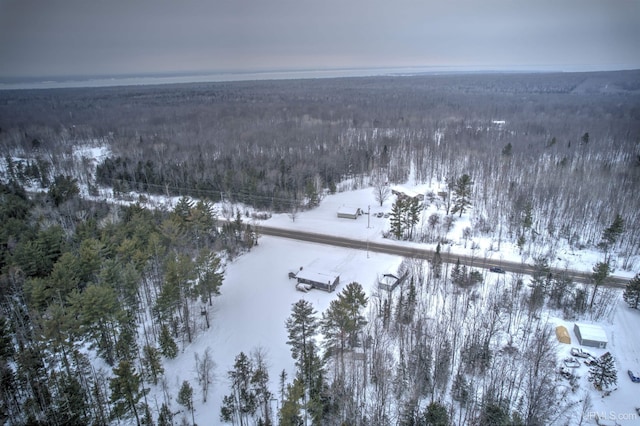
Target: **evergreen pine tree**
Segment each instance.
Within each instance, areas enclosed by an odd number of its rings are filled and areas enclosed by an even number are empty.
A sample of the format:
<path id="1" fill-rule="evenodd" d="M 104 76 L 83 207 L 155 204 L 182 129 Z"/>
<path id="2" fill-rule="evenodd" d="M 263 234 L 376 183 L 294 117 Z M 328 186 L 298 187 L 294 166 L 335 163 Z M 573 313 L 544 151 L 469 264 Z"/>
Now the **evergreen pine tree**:
<path id="1" fill-rule="evenodd" d="M 288 334 L 287 344 L 290 345 L 292 357 L 296 361 L 296 365 L 302 377 L 305 384 L 310 376 L 310 371 L 311 361 L 315 351 L 315 336 L 318 330 L 319 324 L 318 320 L 316 316 L 317 313 L 310 302 L 301 299 L 292 306 L 292 311 L 291 315 L 286 321 L 286 327 Z"/>
<path id="2" fill-rule="evenodd" d="M 196 291 L 200 297 L 203 303 L 208 303 L 211 307 L 212 303 L 212 296 L 216 296 L 220 295 L 220 291 L 224 278 L 224 271 L 222 267 L 220 258 L 207 249 L 202 249 L 196 261 L 196 268 L 198 279 L 196 286 Z"/>
<path id="3" fill-rule="evenodd" d="M 271 424 L 271 420 L 270 407 L 272 395 L 269 389 L 269 375 L 268 368 L 264 359 L 264 356 L 261 352 L 257 351 L 253 354 L 254 367 L 250 381 L 253 394 L 255 395 L 256 403 L 260 408 L 261 412 L 260 420 L 269 425 Z"/>
<path id="4" fill-rule="evenodd" d="M 610 385 L 617 383 L 617 373 L 612 355 L 607 351 L 592 364 L 589 370 L 588 380 L 593 383 L 597 390 L 601 390 L 608 387 Z"/>
<path id="5" fill-rule="evenodd" d="M 146 344 L 143 348 L 143 357 L 142 361 L 146 371 L 147 380 L 156 385 L 158 384 L 158 379 L 164 372 L 163 365 L 160 356 L 160 352 L 154 347 Z"/>
<path id="6" fill-rule="evenodd" d="M 417 302 L 416 290 L 413 275 L 410 280 L 408 293 L 407 295 L 405 304 L 402 310 L 402 320 L 401 320 L 403 324 L 411 324 L 413 320 Z"/>
<path id="7" fill-rule="evenodd" d="M 58 411 L 55 416 L 64 424 L 72 426 L 75 425 L 80 426 L 88 423 L 87 413 L 89 407 L 85 398 L 84 392 L 81 385 L 76 377 L 63 373 L 58 376 L 58 379 L 53 381 L 58 382 L 59 392 L 56 399 L 58 404 Z"/>
<path id="8" fill-rule="evenodd" d="M 459 258 L 458 258 L 451 272 L 451 277 L 452 283 L 460 286 L 464 286 L 467 280 L 466 265 L 461 265 Z"/>
<path id="9" fill-rule="evenodd" d="M 450 368 L 452 360 L 452 353 L 450 340 L 445 336 L 443 336 L 439 344 L 436 345 L 434 351 L 435 358 L 433 375 L 434 387 L 443 390 L 447 387 L 450 376 Z"/>
<path id="10" fill-rule="evenodd" d="M 64 202 L 72 198 L 79 193 L 78 180 L 67 175 L 59 175 L 54 177 L 54 181 L 50 187 L 48 193 L 57 208 L 59 206 Z"/>
<path id="11" fill-rule="evenodd" d="M 421 424 L 425 426 L 445 426 L 451 423 L 450 421 L 447 409 L 442 403 L 433 401 L 429 404 L 425 410 L 423 416 L 422 422 Z"/>
<path id="12" fill-rule="evenodd" d="M 532 204 L 529 202 L 525 204 L 522 221 L 522 227 L 525 229 L 531 229 L 531 228 L 533 224 L 533 209 Z"/>
<path id="13" fill-rule="evenodd" d="M 320 203 L 320 199 L 316 185 L 314 179 L 310 178 L 306 180 L 305 191 L 305 195 L 307 199 L 307 206 L 310 208 L 316 207 Z"/>
<path id="14" fill-rule="evenodd" d="M 599 247 L 603 250 L 608 259 L 609 251 L 616 243 L 624 231 L 624 220 L 620 214 L 616 214 L 616 215 L 611 225 L 605 229 L 604 229 Z"/>
<path id="15" fill-rule="evenodd" d="M 589 143 L 590 137 L 589 133 L 587 132 L 586 132 L 582 135 L 581 140 L 582 144 L 587 145 Z"/>
<path id="16" fill-rule="evenodd" d="M 233 423 L 234 421 L 237 410 L 235 402 L 233 395 L 225 395 L 222 402 L 220 412 L 220 421 L 227 423 Z"/>
<path id="17" fill-rule="evenodd" d="M 639 309 L 640 301 L 640 272 L 626 285 L 623 295 L 624 300 L 630 307 L 635 309 Z"/>
<path id="18" fill-rule="evenodd" d="M 166 324 L 162 324 L 159 339 L 159 344 L 162 355 L 170 359 L 176 358 L 178 352 L 178 348 Z"/>
<path id="19" fill-rule="evenodd" d="M 424 207 L 420 203 L 420 201 L 416 198 L 411 198 L 404 201 L 404 205 L 403 226 L 404 230 L 408 231 L 410 240 L 413 236 L 413 233 L 415 226 L 420 220 L 420 213 Z"/>
<path id="20" fill-rule="evenodd" d="M 311 384 L 315 372 L 313 370 L 314 365 L 313 361 L 316 356 L 315 336 L 318 330 L 319 324 L 315 311 L 311 303 L 301 299 L 293 305 L 291 315 L 286 321 L 286 326 L 288 334 L 288 339 L 287 343 L 291 348 L 292 357 L 296 362 L 296 366 L 303 385 L 305 390 L 304 397 L 306 403 L 307 395 L 311 388 Z"/>
<path id="21" fill-rule="evenodd" d="M 469 399 L 470 395 L 469 385 L 463 373 L 459 369 L 454 378 L 451 389 L 451 393 L 453 400 L 457 401 L 464 407 Z"/>
<path id="22" fill-rule="evenodd" d="M 392 206 L 392 209 L 390 215 L 390 231 L 393 236 L 397 239 L 401 239 L 404 234 L 404 221 L 403 219 L 405 214 L 406 208 L 405 202 L 403 198 L 397 198 L 397 199 Z"/>
<path id="23" fill-rule="evenodd" d="M 464 174 L 455 182 L 454 191 L 454 196 L 452 213 L 454 214 L 458 211 L 460 217 L 471 205 L 471 189 L 473 182 L 468 174 Z"/>
<path id="24" fill-rule="evenodd" d="M 153 417 L 151 413 L 151 409 L 147 403 L 144 403 L 142 408 L 143 410 L 143 416 L 141 420 L 141 424 L 147 426 L 154 426 Z"/>
<path id="25" fill-rule="evenodd" d="M 349 334 L 349 344 L 354 348 L 357 344 L 357 334 L 363 329 L 367 322 L 362 312 L 368 303 L 368 299 L 362 287 L 362 285 L 356 282 L 350 282 L 338 296 L 339 303 L 344 306 L 348 319 L 348 326 L 347 331 Z"/>
<path id="26" fill-rule="evenodd" d="M 242 351 L 235 357 L 234 370 L 228 371 L 228 376 L 231 382 L 231 393 L 223 399 L 223 406 L 224 410 L 221 410 L 221 418 L 230 418 L 239 420 L 239 424 L 248 424 L 249 418 L 254 415 L 257 409 L 257 400 L 255 392 L 251 385 L 251 380 L 254 373 L 254 367 L 250 359 Z"/>
<path id="27" fill-rule="evenodd" d="M 157 422 L 158 426 L 173 426 L 173 414 L 166 403 L 163 402 L 160 408 L 160 410 Z"/>
<path id="28" fill-rule="evenodd" d="M 407 365 L 408 376 L 413 383 L 416 394 L 421 397 L 425 397 L 431 389 L 433 384 L 432 369 L 433 358 L 431 348 L 423 342 L 418 342 L 414 347 L 409 354 Z"/>
<path id="29" fill-rule="evenodd" d="M 485 426 L 511 426 L 512 422 L 510 417 L 507 403 L 503 401 L 498 401 L 494 395 L 488 395 L 482 404 L 478 424 Z"/>
<path id="30" fill-rule="evenodd" d="M 303 421 L 300 412 L 302 407 L 300 402 L 304 394 L 304 384 L 298 379 L 294 379 L 293 384 L 287 385 L 286 396 L 280 409 L 279 418 L 281 426 L 299 426 L 303 424 Z"/>
<path id="31" fill-rule="evenodd" d="M 178 393 L 176 401 L 181 405 L 191 412 L 193 425 L 195 425 L 194 411 L 193 394 L 193 389 L 189 382 L 185 380 L 182 385 Z"/>
<path id="32" fill-rule="evenodd" d="M 326 415 L 330 410 L 332 403 L 335 403 L 334 399 L 334 395 L 327 384 L 324 373 L 323 361 L 317 353 L 312 361 L 313 365 L 312 369 L 314 373 L 312 379 L 311 386 L 309 390 L 309 399 L 305 406 L 310 415 L 312 420 L 312 424 L 324 424 L 324 419 Z"/>
<path id="33" fill-rule="evenodd" d="M 611 272 L 609 262 L 598 262 L 593 268 L 592 278 L 593 286 L 593 290 L 589 306 L 590 310 L 592 308 L 598 288 L 603 284 Z"/>
<path id="34" fill-rule="evenodd" d="M 132 412 L 136 419 L 137 424 L 140 425 L 140 420 L 137 405 L 143 394 L 141 387 L 141 380 L 140 375 L 136 373 L 132 365 L 127 360 L 121 360 L 117 367 L 113 369 L 114 376 L 110 381 L 109 385 L 111 390 L 111 401 L 114 405 L 114 413 L 116 417 L 121 418 L 128 412 Z"/>
<path id="35" fill-rule="evenodd" d="M 368 300 L 360 284 L 356 282 L 352 282 L 346 286 L 344 290 L 339 294 L 337 299 L 332 300 L 328 308 L 323 315 L 321 325 L 327 347 L 338 352 L 340 363 L 340 372 L 344 374 L 344 352 L 347 347 L 354 347 L 357 343 L 357 337 L 367 322 L 361 312 L 366 306 Z"/>
<path id="36" fill-rule="evenodd" d="M 388 298 L 385 298 L 383 304 L 382 311 L 383 327 L 386 331 L 387 330 L 390 322 L 391 316 L 391 306 L 390 302 Z"/>
<path id="37" fill-rule="evenodd" d="M 95 345 L 98 349 L 98 353 L 106 360 L 109 365 L 113 365 L 116 357 L 116 337 L 113 332 L 118 319 L 122 313 L 120 307 L 115 291 L 111 287 L 103 285 L 90 285 L 81 292 L 74 291 L 69 297 L 70 309 L 73 315 L 78 319 L 82 332 L 87 334 L 93 340 Z"/>
<path id="38" fill-rule="evenodd" d="M 442 273 L 442 265 L 443 263 L 441 253 L 441 247 L 440 242 L 438 242 L 431 264 L 433 275 L 436 278 L 440 278 Z"/>
<path id="39" fill-rule="evenodd" d="M 187 197 L 183 196 L 178 201 L 173 211 L 172 217 L 178 224 L 178 226 L 184 229 L 187 225 L 190 220 L 191 214 L 194 204 L 192 200 Z"/>

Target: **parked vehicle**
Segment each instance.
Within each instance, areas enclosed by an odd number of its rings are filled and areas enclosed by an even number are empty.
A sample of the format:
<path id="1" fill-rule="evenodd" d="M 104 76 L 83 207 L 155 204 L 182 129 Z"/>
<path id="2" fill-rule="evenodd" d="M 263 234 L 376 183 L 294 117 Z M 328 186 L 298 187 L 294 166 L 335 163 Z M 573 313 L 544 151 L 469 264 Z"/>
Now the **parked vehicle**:
<path id="1" fill-rule="evenodd" d="M 505 273 L 505 270 L 502 268 L 495 266 L 491 267 L 490 267 L 489 271 L 490 269 L 491 272 L 503 274 Z"/>
<path id="2" fill-rule="evenodd" d="M 640 372 L 635 372 L 631 370 L 628 370 L 628 374 L 632 382 L 636 383 L 640 383 Z"/>
<path id="3" fill-rule="evenodd" d="M 573 376 L 573 372 L 570 368 L 564 367 L 560 367 L 559 372 L 560 375 L 566 379 L 570 380 Z"/>
<path id="4" fill-rule="evenodd" d="M 306 293 L 310 291 L 313 287 L 311 285 L 302 283 L 298 283 L 295 288 L 299 291 Z"/>
<path id="5" fill-rule="evenodd" d="M 590 366 L 596 363 L 597 359 L 594 356 L 590 355 L 583 361 L 585 365 Z"/>
<path id="6" fill-rule="evenodd" d="M 571 355 L 575 357 L 583 358 L 587 358 L 591 357 L 591 354 L 579 348 L 572 347 L 571 350 Z"/>

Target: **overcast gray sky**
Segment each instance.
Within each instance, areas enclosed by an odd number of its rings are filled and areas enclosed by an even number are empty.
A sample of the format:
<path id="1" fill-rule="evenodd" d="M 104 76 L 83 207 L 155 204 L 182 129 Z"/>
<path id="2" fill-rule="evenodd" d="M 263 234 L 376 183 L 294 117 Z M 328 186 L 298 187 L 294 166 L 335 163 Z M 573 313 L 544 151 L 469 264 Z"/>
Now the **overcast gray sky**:
<path id="1" fill-rule="evenodd" d="M 139 73 L 196 72 L 239 70 L 433 66 L 451 66 L 500 69 L 617 69 L 640 68 L 640 0 L 251 0 L 0 0 L 0 78 L 10 76 L 105 75 Z"/>

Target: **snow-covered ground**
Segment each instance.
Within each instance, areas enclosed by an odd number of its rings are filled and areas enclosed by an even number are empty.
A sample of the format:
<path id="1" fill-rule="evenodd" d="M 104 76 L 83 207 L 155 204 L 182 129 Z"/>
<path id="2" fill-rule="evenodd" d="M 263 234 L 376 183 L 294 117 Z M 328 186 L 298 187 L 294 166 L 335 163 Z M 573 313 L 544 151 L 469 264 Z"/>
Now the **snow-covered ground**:
<path id="1" fill-rule="evenodd" d="M 358 281 L 370 295 L 375 289 L 375 281 L 378 275 L 397 268 L 401 260 L 396 256 L 262 236 L 259 245 L 226 265 L 226 274 L 220 297 L 216 298 L 211 328 L 201 333 L 193 343 L 185 347 L 176 359 L 165 361 L 165 372 L 168 394 L 175 398 L 183 380 L 189 380 L 196 391 L 195 421 L 199 424 L 219 424 L 221 398 L 230 391 L 226 372 L 231 369 L 236 355 L 242 351 L 248 354 L 256 348 L 265 348 L 271 377 L 271 391 L 277 396 L 278 374 L 285 369 L 290 381 L 295 370 L 286 335 L 285 322 L 291 312 L 291 306 L 301 298 L 310 301 L 320 315 L 348 282 Z M 629 309 L 621 300 L 610 321 L 600 324 L 605 328 L 609 341 L 608 351 L 613 354 L 618 370 L 618 389 L 603 398 L 586 380 L 588 369 L 584 364 L 578 370 L 581 385 L 576 401 L 587 392 L 592 396 L 592 406 L 586 412 L 585 424 L 595 424 L 595 415 L 622 424 L 640 424 L 640 416 L 634 410 L 640 406 L 640 384 L 632 383 L 627 375 L 627 369 L 640 370 L 640 312 Z M 287 213 L 276 215 L 265 221 L 265 225 L 344 236 L 372 241 L 383 241 L 383 232 L 389 230 L 389 218 L 377 217 L 378 212 L 389 213 L 395 197 L 391 197 L 381 206 L 376 202 L 372 187 L 326 195 L 318 208 L 297 214 L 294 222 Z M 498 264 L 500 260 L 523 261 L 516 245 L 502 241 L 497 252 L 497 242 L 488 237 L 475 236 L 466 241 L 462 237 L 464 228 L 471 227 L 469 214 L 457 219 L 447 237 L 452 243 L 442 247 L 443 251 L 472 255 Z M 305 293 L 295 290 L 295 281 L 288 278 L 288 273 L 312 263 L 340 273 L 340 284 L 333 294 L 315 290 Z M 550 266 L 589 271 L 603 255 L 595 250 L 576 251 L 560 247 Z M 203 403 L 197 387 L 194 355 L 203 353 L 209 346 L 216 364 L 216 379 L 210 390 L 207 403 Z M 89 195 L 85 184 L 81 182 L 81 196 L 121 203 L 148 200 L 149 206 L 171 209 L 178 198 L 133 194 L 125 200 L 115 200 L 110 189 L 102 188 L 98 197 Z M 109 153 L 95 144 L 74 150 L 73 156 L 78 162 L 84 158 L 95 166 L 97 159 Z M 371 214 L 352 219 L 337 218 L 337 211 L 343 206 L 358 207 Z M 572 323 L 557 319 L 556 323 L 566 325 L 572 335 L 573 345 L 559 345 L 558 361 L 568 355 L 571 346 L 577 346 Z M 162 401 L 162 387 L 152 387 L 149 397 L 151 407 L 158 407 Z M 444 209 L 431 205 L 423 213 L 423 221 L 434 212 L 444 216 Z M 412 189 L 422 192 L 441 188 L 407 185 Z M 634 271 L 617 271 L 616 276 L 633 277 Z M 606 351 L 583 348 L 596 356 Z M 435 245 L 401 242 L 435 249 Z M 496 279 L 495 274 L 488 274 L 486 278 L 489 284 Z M 572 417 L 578 418 L 580 411 L 576 405 Z M 181 408 L 174 400 L 171 407 L 174 411 Z"/>
<path id="2" fill-rule="evenodd" d="M 325 196 L 320 205 L 312 210 L 298 213 L 294 221 L 285 213 L 275 215 L 263 223 L 270 226 L 336 235 L 371 241 L 390 241 L 384 239 L 383 232 L 389 231 L 389 218 L 380 218 L 375 215 L 379 212 L 390 213 L 396 196 L 390 196 L 381 207 L 375 199 L 373 189 L 369 188 L 342 192 Z M 463 230 L 472 227 L 469 213 L 464 213 L 461 218 L 456 216 L 452 229 L 446 234 L 451 244 L 440 247 L 442 251 L 462 254 L 496 263 L 503 261 L 519 262 L 523 260 L 516 245 L 502 240 L 498 251 L 498 241 L 492 237 L 474 236 L 464 243 Z M 602 259 L 602 253 L 594 249 L 573 250 L 565 245 L 558 248 L 555 259 L 550 259 L 550 267 L 590 272 L 595 264 Z M 357 207 L 366 213 L 370 209 L 371 215 L 364 214 L 357 219 L 347 219 L 337 218 L 337 210 L 343 206 Z M 416 227 L 427 226 L 427 218 L 434 213 L 445 216 L 444 208 L 431 204 L 422 213 L 422 223 Z M 408 186 L 405 187 L 424 194 L 430 190 L 437 192 L 441 188 L 424 185 Z M 615 276 L 632 278 L 636 273 L 632 271 L 615 270 Z M 436 244 L 404 242 L 401 244 L 418 246 L 424 248 L 435 249 Z M 524 262 L 533 263 L 533 259 L 527 258 Z"/>
<path id="3" fill-rule="evenodd" d="M 637 331 L 640 327 L 640 311 L 629 308 L 620 296 L 611 319 L 597 323 L 605 330 L 608 340 L 607 347 L 603 349 L 581 346 L 574 332 L 574 322 L 551 317 L 550 321 L 554 326 L 561 325 L 566 327 L 571 337 L 571 344 L 558 343 L 558 362 L 561 366 L 562 360 L 571 356 L 570 352 L 573 347 L 582 349 L 595 357 L 599 357 L 609 351 L 614 357 L 618 381 L 606 397 L 603 392 L 596 391 L 588 379 L 589 366 L 585 365 L 582 358 L 576 358 L 580 363 L 580 367 L 572 370 L 580 386 L 576 393 L 571 395 L 575 404 L 572 408 L 572 418 L 578 419 L 583 415 L 585 424 L 595 424 L 597 415 L 601 424 L 640 424 L 640 415 L 635 409 L 640 407 L 640 384 L 631 382 L 626 370 L 637 370 L 640 365 L 640 335 Z M 591 404 L 589 408 L 584 409 L 582 402 L 587 394 L 591 396 Z M 568 386 L 568 382 L 561 378 L 559 384 Z"/>
<path id="4" fill-rule="evenodd" d="M 273 393 L 277 392 L 277 375 L 286 369 L 290 381 L 295 368 L 286 341 L 285 321 L 290 314 L 292 304 L 302 298 L 311 301 L 320 315 L 348 282 L 357 281 L 371 294 L 377 275 L 397 268 L 401 259 L 395 256 L 262 236 L 258 247 L 227 265 L 226 276 L 221 296 L 214 301 L 216 305 L 212 328 L 204 333 L 177 358 L 166 363 L 166 374 L 172 395 L 176 395 L 182 380 L 189 379 L 195 384 L 194 353 L 201 353 L 210 346 L 217 364 L 215 383 L 206 405 L 199 398 L 196 408 L 196 421 L 200 424 L 214 424 L 218 422 L 221 399 L 229 390 L 226 372 L 232 368 L 234 358 L 241 351 L 248 353 L 259 347 L 267 350 Z M 620 300 L 611 321 L 601 323 L 610 339 L 607 350 L 583 348 L 598 357 L 608 350 L 613 354 L 618 370 L 618 389 L 603 399 L 587 380 L 588 367 L 583 365 L 577 370 L 580 377 L 580 389 L 572 397 L 575 403 L 569 416 L 577 422 L 582 410 L 579 401 L 588 392 L 591 396 L 591 406 L 584 414 L 585 424 L 595 424 L 596 414 L 602 419 L 614 420 L 621 424 L 640 424 L 640 417 L 635 411 L 635 407 L 640 407 L 640 384 L 632 383 L 626 373 L 628 368 L 640 369 L 640 312 L 631 310 Z M 319 208 L 298 214 L 294 222 L 287 213 L 275 215 L 264 223 L 273 226 L 332 234 L 372 240 L 383 240 L 382 232 L 388 229 L 388 218 L 377 218 L 373 213 L 390 211 L 392 200 L 388 200 L 382 207 L 376 205 L 371 188 L 345 192 L 325 197 Z M 288 278 L 288 272 L 317 262 L 340 273 L 340 284 L 334 294 L 316 290 L 304 293 L 295 290 L 295 281 Z M 590 270 L 598 253 L 586 252 L 572 256 L 569 268 Z M 342 205 L 359 207 L 366 211 L 371 204 L 371 216 L 364 215 L 355 220 L 337 218 L 337 211 Z M 460 235 L 449 249 L 453 252 L 472 254 L 470 249 L 464 249 L 460 231 L 469 224 L 463 215 L 450 235 Z M 520 260 L 516 248 L 503 243 L 501 252 L 487 252 L 492 259 Z M 573 323 L 557 320 L 556 324 L 565 324 L 572 335 L 572 345 L 559 345 L 558 361 L 569 355 L 570 346 L 579 346 L 573 331 Z M 480 247 L 492 243 L 488 240 L 474 239 Z M 490 283 L 499 277 L 490 274 L 486 276 Z M 484 256 L 486 251 L 481 250 L 476 256 Z M 558 386 L 567 384 L 560 379 Z"/>

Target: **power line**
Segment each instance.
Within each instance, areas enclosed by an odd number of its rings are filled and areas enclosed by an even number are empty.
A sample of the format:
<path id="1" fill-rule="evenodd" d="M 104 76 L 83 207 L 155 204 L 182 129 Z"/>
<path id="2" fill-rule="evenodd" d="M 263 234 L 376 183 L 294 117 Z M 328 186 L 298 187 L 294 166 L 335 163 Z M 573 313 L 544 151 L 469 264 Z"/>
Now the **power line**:
<path id="1" fill-rule="evenodd" d="M 120 178 L 108 178 L 103 180 L 107 180 L 113 183 L 127 183 L 134 187 L 142 185 L 150 189 L 157 189 L 159 193 L 170 192 L 176 192 L 181 195 L 196 194 L 208 194 L 214 198 L 219 198 L 224 201 L 224 194 L 233 199 L 251 199 L 255 201 L 272 202 L 276 201 L 288 204 L 291 206 L 298 204 L 298 200 L 276 196 L 264 195 L 253 193 L 248 193 L 207 189 L 182 187 L 168 184 L 164 185 Z"/>

